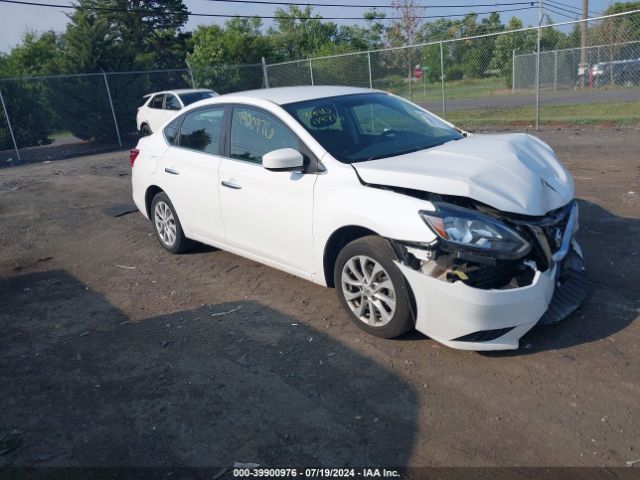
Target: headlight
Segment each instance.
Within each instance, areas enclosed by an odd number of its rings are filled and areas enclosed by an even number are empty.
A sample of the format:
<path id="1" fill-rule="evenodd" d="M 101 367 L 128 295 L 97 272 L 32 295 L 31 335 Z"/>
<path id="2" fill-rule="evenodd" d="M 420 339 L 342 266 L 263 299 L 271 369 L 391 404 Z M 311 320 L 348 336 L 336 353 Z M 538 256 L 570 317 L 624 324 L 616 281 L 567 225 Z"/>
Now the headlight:
<path id="1" fill-rule="evenodd" d="M 493 218 L 475 211 L 444 204 L 435 204 L 436 212 L 420 211 L 420 215 L 427 224 L 444 243 L 482 253 L 491 254 L 498 258 L 513 259 L 522 257 L 531 250 L 531 245 L 513 229 Z"/>

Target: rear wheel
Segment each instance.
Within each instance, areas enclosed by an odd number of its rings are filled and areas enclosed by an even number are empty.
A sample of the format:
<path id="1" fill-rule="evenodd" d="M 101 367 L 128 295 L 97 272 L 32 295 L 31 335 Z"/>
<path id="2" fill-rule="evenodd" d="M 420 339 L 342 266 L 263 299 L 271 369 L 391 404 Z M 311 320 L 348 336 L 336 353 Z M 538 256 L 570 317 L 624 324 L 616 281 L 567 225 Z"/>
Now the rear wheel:
<path id="1" fill-rule="evenodd" d="M 401 272 L 393 262 L 395 255 L 387 240 L 377 236 L 368 236 L 356 240 L 345 246 L 338 256 L 334 269 L 334 281 L 339 299 L 353 322 L 364 331 L 383 338 L 393 338 L 403 334 L 412 329 L 414 324 L 409 301 L 408 286 Z"/>
<path id="2" fill-rule="evenodd" d="M 178 217 L 173 206 L 168 197 L 164 192 L 160 192 L 153 197 L 151 208 L 151 219 L 154 229 L 156 237 L 162 246 L 170 252 L 175 254 L 184 252 L 191 246 L 191 242 L 185 237 Z"/>
<path id="3" fill-rule="evenodd" d="M 149 126 L 145 123 L 146 124 L 142 124 L 140 130 L 140 136 L 143 137 L 148 136 L 152 134 L 152 132 Z"/>

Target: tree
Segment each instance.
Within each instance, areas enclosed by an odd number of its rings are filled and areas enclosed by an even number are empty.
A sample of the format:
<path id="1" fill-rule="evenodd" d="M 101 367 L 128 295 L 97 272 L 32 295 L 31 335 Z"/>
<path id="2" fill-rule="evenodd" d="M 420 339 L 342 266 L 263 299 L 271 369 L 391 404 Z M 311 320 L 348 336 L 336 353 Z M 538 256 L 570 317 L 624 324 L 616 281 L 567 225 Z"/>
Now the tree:
<path id="1" fill-rule="evenodd" d="M 57 128 L 45 101 L 47 81 L 20 77 L 43 75 L 53 70 L 58 54 L 59 37 L 55 32 L 49 31 L 39 35 L 33 32 L 27 32 L 19 45 L 15 46 L 9 55 L 0 54 L 0 77 L 8 78 L 0 83 L 0 86 L 8 113 L 12 121 L 13 132 L 19 146 L 24 147 L 51 144 L 50 134 Z M 0 115 L 0 150 L 13 149 L 13 144 L 3 111 Z"/>
<path id="2" fill-rule="evenodd" d="M 261 30 L 262 24 L 258 17 L 250 19 L 237 17 L 227 21 L 224 26 L 213 25 L 207 26 L 199 26 L 195 31 L 192 38 L 193 50 L 187 55 L 187 60 L 193 71 L 197 86 L 211 88 L 221 93 L 237 90 L 260 88 L 263 80 L 261 67 L 241 67 L 240 64 L 259 64 L 262 57 L 272 57 L 273 43 L 270 38 L 263 35 Z"/>
<path id="3" fill-rule="evenodd" d="M 505 79 L 506 87 L 512 87 L 512 81 L 513 51 L 521 53 L 530 52 L 536 50 L 536 43 L 535 32 L 528 31 L 522 32 L 505 33 L 497 37 L 492 58 L 489 65 L 491 69 L 498 70 Z M 523 28 L 522 21 L 516 17 L 512 17 L 506 25 L 506 31 L 518 30 Z"/>
<path id="4" fill-rule="evenodd" d="M 289 5 L 288 9 L 284 10 L 280 8 L 275 11 L 275 20 L 276 28 L 268 30 L 275 44 L 276 51 L 280 52 L 282 59 L 300 59 L 312 56 L 327 44 L 335 41 L 338 33 L 338 26 L 332 22 L 323 22 L 321 16 L 313 14 L 312 7 L 307 6 L 303 9 L 295 5 Z"/>
<path id="5" fill-rule="evenodd" d="M 62 73 L 93 73 L 136 70 L 184 66 L 184 58 L 188 36 L 180 31 L 188 17 L 186 8 L 181 0 L 156 1 L 152 0 L 78 0 L 76 9 L 68 15 L 70 21 L 61 37 L 58 70 Z M 77 137 L 87 140 L 107 141 L 115 138 L 112 113 L 103 76 L 96 75 L 85 77 L 71 77 L 48 82 L 49 101 L 60 123 Z M 122 133 L 135 131 L 135 122 L 131 112 L 131 106 L 142 101 L 142 96 L 155 86 L 152 76 L 132 75 L 110 76 L 110 91 L 116 116 Z M 186 86 L 186 79 L 179 77 L 166 77 L 164 88 Z"/>

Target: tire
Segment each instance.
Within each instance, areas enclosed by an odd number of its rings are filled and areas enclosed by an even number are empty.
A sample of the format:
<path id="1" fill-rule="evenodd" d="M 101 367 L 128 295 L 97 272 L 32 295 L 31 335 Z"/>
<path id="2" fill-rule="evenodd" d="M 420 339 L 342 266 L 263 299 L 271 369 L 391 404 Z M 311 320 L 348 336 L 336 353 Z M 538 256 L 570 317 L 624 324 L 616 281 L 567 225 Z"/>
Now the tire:
<path id="1" fill-rule="evenodd" d="M 334 282 L 339 300 L 353 322 L 360 328 L 368 333 L 383 338 L 395 338 L 414 328 L 414 322 L 411 308 L 409 288 L 402 274 L 393 261 L 396 256 L 388 241 L 381 237 L 372 235 L 357 239 L 345 246 L 338 255 L 334 269 Z"/>
<path id="2" fill-rule="evenodd" d="M 164 192 L 160 192 L 154 196 L 151 205 L 150 216 L 156 237 L 163 248 L 174 254 L 178 254 L 186 251 L 191 247 L 192 243 L 185 236 L 175 209 L 168 197 Z"/>
<path id="3" fill-rule="evenodd" d="M 148 136 L 152 134 L 152 132 L 148 124 L 144 123 L 141 125 L 140 132 L 140 137 L 144 137 Z"/>

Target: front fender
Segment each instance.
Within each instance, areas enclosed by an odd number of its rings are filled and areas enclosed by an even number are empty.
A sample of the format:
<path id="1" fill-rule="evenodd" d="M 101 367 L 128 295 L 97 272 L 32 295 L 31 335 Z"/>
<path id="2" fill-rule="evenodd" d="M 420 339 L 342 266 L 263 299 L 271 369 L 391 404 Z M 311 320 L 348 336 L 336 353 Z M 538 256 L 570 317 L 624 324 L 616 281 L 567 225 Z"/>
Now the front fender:
<path id="1" fill-rule="evenodd" d="M 318 283 L 327 284 L 324 277 L 323 260 L 326 245 L 333 233 L 345 226 L 355 226 L 368 229 L 381 236 L 398 240 L 429 243 L 436 239 L 435 235 L 427 226 L 419 215 L 419 210 L 433 210 L 433 205 L 429 202 L 388 190 L 366 186 L 360 182 L 354 170 L 348 165 L 332 167 L 330 173 L 319 176 L 314 189 L 314 234 L 315 270 Z"/>

